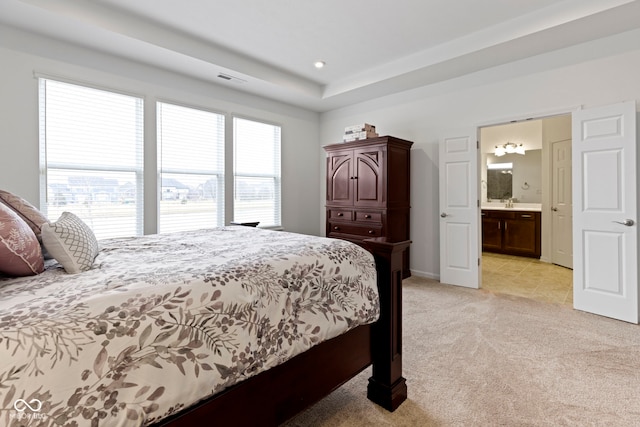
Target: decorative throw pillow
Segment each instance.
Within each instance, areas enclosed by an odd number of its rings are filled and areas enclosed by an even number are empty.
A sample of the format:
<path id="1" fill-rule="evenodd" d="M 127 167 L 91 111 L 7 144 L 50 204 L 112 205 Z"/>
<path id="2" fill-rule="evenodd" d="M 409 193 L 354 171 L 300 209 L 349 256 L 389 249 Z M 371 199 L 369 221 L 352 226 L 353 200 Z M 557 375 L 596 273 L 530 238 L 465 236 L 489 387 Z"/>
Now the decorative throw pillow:
<path id="1" fill-rule="evenodd" d="M 99 251 L 99 246 L 96 238 L 93 232 L 82 220 L 72 213 L 68 212 L 63 212 L 59 219 L 53 223 L 46 223 L 42 225 L 42 236 L 44 247 L 63 267 L 67 273 L 75 274 L 90 269 Z"/>
<path id="2" fill-rule="evenodd" d="M 21 197 L 0 188 L 0 201 L 17 213 L 28 225 L 32 230 L 38 239 L 41 240 L 41 225 L 48 222 L 47 218 L 36 208 L 30 203 Z"/>
<path id="3" fill-rule="evenodd" d="M 31 229 L 25 221 L 12 210 L 0 202 L 0 272 L 12 276 L 25 276 L 39 274 L 44 270 L 44 262 L 39 242 Z"/>

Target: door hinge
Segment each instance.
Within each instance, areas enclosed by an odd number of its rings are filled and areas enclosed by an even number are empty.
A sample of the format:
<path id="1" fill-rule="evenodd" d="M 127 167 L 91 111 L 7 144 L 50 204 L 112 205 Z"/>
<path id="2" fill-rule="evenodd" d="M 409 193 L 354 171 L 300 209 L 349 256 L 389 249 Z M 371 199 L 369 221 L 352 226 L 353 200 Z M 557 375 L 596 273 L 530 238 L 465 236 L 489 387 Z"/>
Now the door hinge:
<path id="1" fill-rule="evenodd" d="M 481 260 L 482 259 L 478 258 L 478 266 L 480 266 Z"/>
<path id="2" fill-rule="evenodd" d="M 476 143 L 477 141 L 477 149 L 480 149 L 479 141 L 477 139 Z"/>

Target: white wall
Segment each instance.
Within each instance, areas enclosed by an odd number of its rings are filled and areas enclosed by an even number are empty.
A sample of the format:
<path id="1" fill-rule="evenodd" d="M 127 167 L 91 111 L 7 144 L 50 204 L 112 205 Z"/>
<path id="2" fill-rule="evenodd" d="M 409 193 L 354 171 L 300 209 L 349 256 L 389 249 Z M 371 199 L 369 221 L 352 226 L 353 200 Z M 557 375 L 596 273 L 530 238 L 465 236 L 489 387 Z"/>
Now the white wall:
<path id="1" fill-rule="evenodd" d="M 633 31 L 620 35 L 494 68 L 460 78 L 329 112 L 321 116 L 321 145 L 339 141 L 345 126 L 365 122 L 374 124 L 380 135 L 391 135 L 414 141 L 411 168 L 412 189 L 411 236 L 412 241 L 411 266 L 414 275 L 439 278 L 438 142 L 445 136 L 456 136 L 460 130 L 528 118 L 569 112 L 581 106 L 595 106 L 640 98 L 640 31 Z"/>
<path id="2" fill-rule="evenodd" d="M 156 218 L 155 186 L 148 184 L 156 182 L 155 151 L 155 101 L 160 100 L 208 109 L 227 114 L 237 114 L 282 125 L 282 212 L 283 226 L 287 230 L 309 234 L 322 234 L 324 228 L 319 226 L 323 206 L 318 197 L 321 168 L 319 144 L 319 114 L 244 93 L 122 59 L 17 31 L 0 26 L 0 188 L 17 193 L 38 207 L 39 203 L 38 113 L 38 84 L 33 72 L 141 95 L 145 98 L 145 148 L 146 152 L 145 195 L 145 233 L 155 232 Z"/>

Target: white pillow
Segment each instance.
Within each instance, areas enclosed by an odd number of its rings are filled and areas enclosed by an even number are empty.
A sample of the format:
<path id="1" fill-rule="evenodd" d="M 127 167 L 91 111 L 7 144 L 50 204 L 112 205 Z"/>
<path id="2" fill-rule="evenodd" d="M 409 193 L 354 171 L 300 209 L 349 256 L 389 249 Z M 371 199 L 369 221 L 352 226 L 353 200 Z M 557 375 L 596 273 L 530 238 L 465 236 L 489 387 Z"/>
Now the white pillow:
<path id="1" fill-rule="evenodd" d="M 46 223 L 41 226 L 43 243 L 46 249 L 64 268 L 67 273 L 75 274 L 90 269 L 99 251 L 99 246 L 96 238 L 92 230 L 79 218 L 75 215 L 69 212 L 63 212 L 59 219 L 53 223 Z"/>

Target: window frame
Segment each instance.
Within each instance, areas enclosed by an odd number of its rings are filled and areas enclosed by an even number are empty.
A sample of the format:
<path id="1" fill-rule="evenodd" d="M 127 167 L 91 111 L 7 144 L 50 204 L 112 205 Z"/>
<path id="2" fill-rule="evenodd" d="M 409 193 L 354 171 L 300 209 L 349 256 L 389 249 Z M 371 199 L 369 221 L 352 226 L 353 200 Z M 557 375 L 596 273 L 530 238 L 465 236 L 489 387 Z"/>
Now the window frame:
<path id="1" fill-rule="evenodd" d="M 276 229 L 283 229 L 282 220 L 282 140 L 283 126 L 279 123 L 259 118 L 236 114 L 231 114 L 231 144 L 233 148 L 232 155 L 233 161 L 232 180 L 231 184 L 233 189 L 232 197 L 233 205 L 233 214 L 232 221 L 236 221 L 236 177 L 257 178 L 269 178 L 274 180 L 274 212 L 275 224 L 260 224 L 259 226 L 263 228 Z M 243 120 L 279 128 L 279 143 L 277 147 L 278 170 L 278 174 L 250 173 L 245 173 L 239 174 L 236 167 L 237 161 L 236 124 L 236 120 Z"/>
<path id="2" fill-rule="evenodd" d="M 51 193 L 48 184 L 48 170 L 66 170 L 71 171 L 70 175 L 77 171 L 100 172 L 125 172 L 134 174 L 128 181 L 135 185 L 135 195 L 127 199 L 135 202 L 135 213 L 126 227 L 126 233 L 105 233 L 111 235 L 98 238 L 152 234 L 160 232 L 160 204 L 162 185 L 160 146 L 158 104 L 163 103 L 219 114 L 223 119 L 223 169 L 217 177 L 222 178 L 217 188 L 222 190 L 224 196 L 218 200 L 223 206 L 217 210 L 218 219 L 224 225 L 234 221 L 234 210 L 236 206 L 236 177 L 257 178 L 272 178 L 274 191 L 272 212 L 275 220 L 273 225 L 263 223 L 259 225 L 264 228 L 282 229 L 282 147 L 284 126 L 280 123 L 259 117 L 228 112 L 206 106 L 121 89 L 109 85 L 72 78 L 34 72 L 39 111 L 38 122 L 39 140 L 38 144 L 39 162 L 39 181 L 40 207 L 44 215 L 48 216 L 59 209 L 48 209 Z M 46 108 L 46 91 L 42 87 L 46 81 L 76 86 L 134 98 L 137 103 L 135 107 L 136 117 L 130 129 L 135 129 L 136 144 L 134 165 L 121 167 L 79 163 L 51 162 L 47 158 L 47 147 Z M 255 173 L 244 173 L 236 175 L 236 119 L 276 127 L 278 132 L 277 139 L 276 156 L 278 169 L 275 174 Z M 163 173 L 182 172 L 169 169 L 163 169 Z"/>
<path id="3" fill-rule="evenodd" d="M 209 175 L 218 177 L 217 187 L 216 208 L 216 223 L 220 226 L 224 225 L 226 220 L 226 183 L 227 179 L 226 156 L 226 146 L 228 119 L 227 115 L 222 112 L 208 108 L 166 99 L 156 99 L 155 104 L 156 113 L 155 116 L 155 123 L 156 135 L 155 139 L 156 157 L 157 181 L 157 211 L 156 232 L 161 234 L 161 204 L 163 195 L 162 192 L 162 174 Z M 165 168 L 162 163 L 162 151 L 160 111 L 160 104 L 167 104 L 173 106 L 184 108 L 217 115 L 222 121 L 222 132 L 218 134 L 222 136 L 222 142 L 218 152 L 221 156 L 221 160 L 220 164 L 222 169 L 212 175 L 210 171 L 192 169 L 194 170 L 186 171 L 181 169 Z"/>
<path id="4" fill-rule="evenodd" d="M 38 117 L 39 140 L 40 200 L 40 209 L 52 222 L 58 218 L 49 218 L 49 199 L 48 170 L 54 170 L 100 172 L 126 172 L 135 174 L 136 195 L 135 200 L 135 236 L 140 236 L 144 234 L 144 222 L 145 148 L 145 99 L 143 95 L 96 84 L 53 76 L 34 73 L 34 77 L 37 79 L 39 112 Z M 85 89 L 90 89 L 133 98 L 136 103 L 136 116 L 134 120 L 137 134 L 136 146 L 134 150 L 135 157 L 134 166 L 104 166 L 97 164 L 81 164 L 49 161 L 47 154 L 47 108 L 47 93 L 46 84 L 47 80 L 56 84 L 72 85 Z M 128 234 L 117 234 L 122 237 L 131 236 Z"/>

